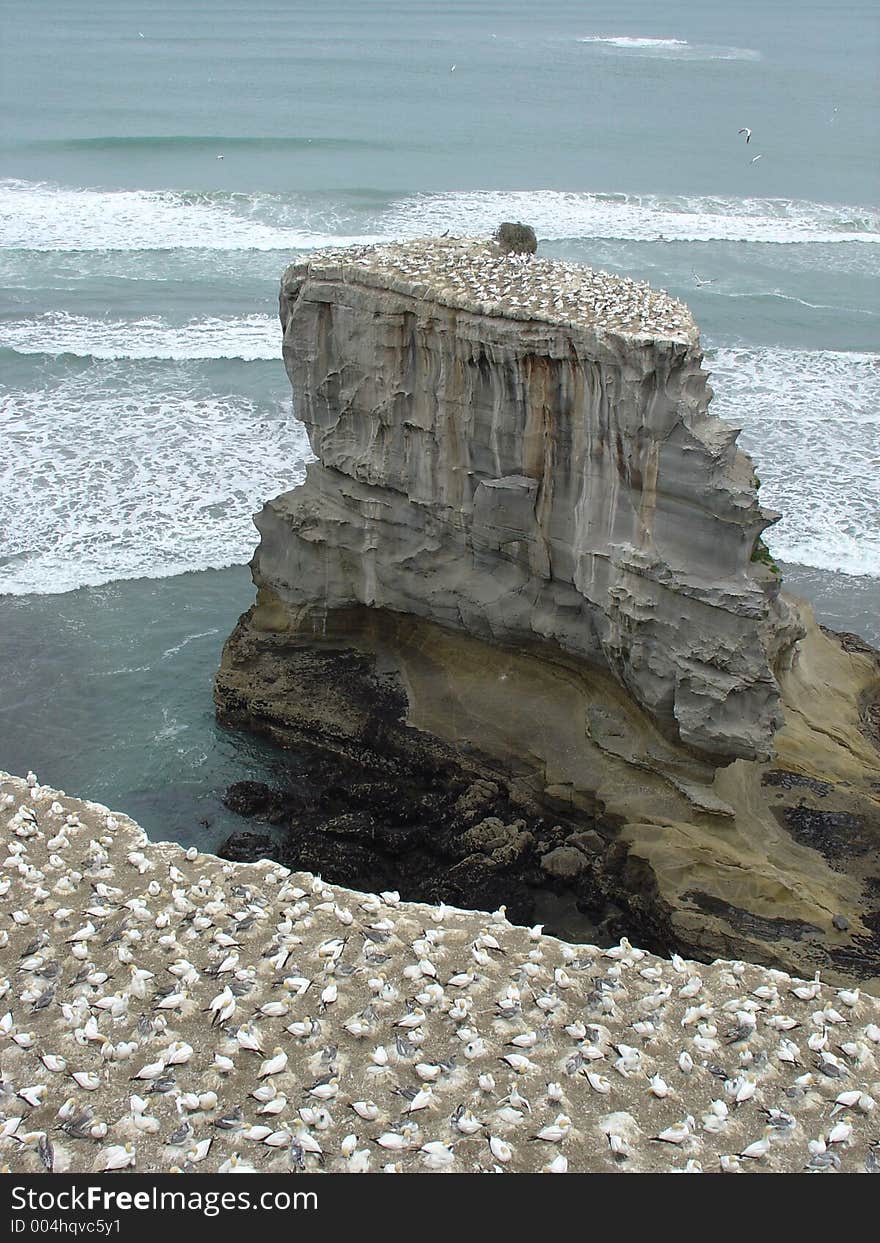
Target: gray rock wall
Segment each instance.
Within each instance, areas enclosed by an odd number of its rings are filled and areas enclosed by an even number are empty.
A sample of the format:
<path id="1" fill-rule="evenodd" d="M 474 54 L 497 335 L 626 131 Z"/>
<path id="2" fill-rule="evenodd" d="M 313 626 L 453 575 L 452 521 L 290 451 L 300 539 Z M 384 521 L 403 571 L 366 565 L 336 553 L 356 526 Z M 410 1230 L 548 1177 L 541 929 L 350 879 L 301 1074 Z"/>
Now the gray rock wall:
<path id="1" fill-rule="evenodd" d="M 510 281 L 490 305 L 478 285 L 491 244 L 449 242 L 460 283 L 453 288 L 408 272 L 411 257 L 424 259 L 426 243 L 362 253 L 349 262 L 333 256 L 288 268 L 280 291 L 285 363 L 294 389 L 294 404 L 317 457 L 302 486 L 268 503 L 256 520 L 262 539 L 254 560 L 255 581 L 272 588 L 301 628 L 310 620 L 317 631 L 327 610 L 362 604 L 415 614 L 502 644 L 540 638 L 610 667 L 638 701 L 687 744 L 722 757 L 767 755 L 781 717 L 774 668 L 790 659 L 799 633 L 773 571 L 750 560 L 757 537 L 777 517 L 758 505 L 751 461 L 735 447 L 736 430 L 707 413 L 711 395 L 694 324 L 685 311 L 658 310 L 654 328 L 648 300 L 637 333 L 615 322 L 615 281 L 630 298 L 632 283 L 604 277 L 601 314 L 595 285 L 564 313 L 515 301 L 518 279 L 554 283 L 556 264 L 512 260 Z"/>

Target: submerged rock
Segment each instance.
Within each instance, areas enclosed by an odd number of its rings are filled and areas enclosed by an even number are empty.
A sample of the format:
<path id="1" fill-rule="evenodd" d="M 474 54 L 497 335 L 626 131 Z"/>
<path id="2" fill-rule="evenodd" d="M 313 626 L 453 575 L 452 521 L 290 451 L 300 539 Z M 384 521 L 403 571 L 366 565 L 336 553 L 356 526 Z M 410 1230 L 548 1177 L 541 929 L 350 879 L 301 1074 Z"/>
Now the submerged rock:
<path id="1" fill-rule="evenodd" d="M 272 856 L 272 839 L 269 835 L 260 833 L 236 831 L 229 836 L 223 844 L 222 857 L 234 862 L 252 863 Z"/>
<path id="2" fill-rule="evenodd" d="M 244 816 L 249 816 L 267 809 L 272 799 L 272 793 L 269 787 L 263 783 L 254 781 L 240 781 L 233 784 L 225 791 L 223 802 L 231 811 Z"/>

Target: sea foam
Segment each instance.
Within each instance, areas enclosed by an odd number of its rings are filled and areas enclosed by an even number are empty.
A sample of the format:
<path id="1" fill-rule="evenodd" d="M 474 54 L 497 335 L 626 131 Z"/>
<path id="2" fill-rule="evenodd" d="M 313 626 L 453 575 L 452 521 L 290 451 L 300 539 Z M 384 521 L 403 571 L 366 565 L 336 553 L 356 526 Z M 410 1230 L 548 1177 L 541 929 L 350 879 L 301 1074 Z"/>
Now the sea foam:
<path id="1" fill-rule="evenodd" d="M 0 346 L 24 354 L 71 355 L 102 360 L 139 360 L 240 359 L 245 361 L 281 359 L 281 329 L 277 316 L 258 315 L 193 318 L 183 323 L 173 323 L 159 316 L 143 317 L 129 320 L 100 318 L 56 312 L 47 312 L 38 316 L 0 321 Z"/>
<path id="2" fill-rule="evenodd" d="M 44 183 L 0 181 L 0 249 L 29 251 L 266 250 L 292 251 L 393 240 L 450 232 L 463 235 L 492 233 L 502 219 L 527 219 L 542 239 L 600 238 L 639 241 L 736 241 L 777 243 L 880 243 L 880 212 L 871 207 L 754 197 L 647 195 L 544 190 L 420 193 L 395 197 L 382 206 L 356 209 L 332 197 L 317 201 L 292 194 L 187 194 L 176 191 L 106 191 L 57 187 Z"/>
<path id="3" fill-rule="evenodd" d="M 260 219 L 257 210 L 263 197 L 240 194 L 191 194 L 175 191 L 73 189 L 49 184 L 8 180 L 0 184 L 0 248 L 39 251 L 165 250 L 169 249 L 238 250 L 308 249 L 321 246 L 354 244 L 377 240 L 364 235 L 340 236 L 328 220 L 328 230 L 308 226 L 306 210 L 301 211 L 302 224 L 282 227 Z"/>
<path id="4" fill-rule="evenodd" d="M 402 237 L 446 231 L 462 234 L 491 232 L 502 219 L 527 219 L 542 240 L 593 238 L 639 241 L 736 241 L 786 244 L 828 242 L 880 242 L 880 212 L 872 208 L 834 205 L 786 199 L 610 194 L 542 190 L 538 191 L 487 191 L 412 195 L 391 205 L 376 222 L 376 228 Z"/>
<path id="5" fill-rule="evenodd" d="M 762 483 L 760 498 L 764 505 L 782 512 L 782 521 L 767 532 L 766 541 L 779 559 L 819 569 L 880 577 L 880 354 L 741 347 L 708 350 L 706 360 L 716 394 L 711 411 L 744 428 L 739 443 L 752 456 Z"/>
<path id="6" fill-rule="evenodd" d="M 104 363 L 83 367 L 30 391 L 11 391 L 0 399 L 4 452 L 0 460 L 0 593 L 55 593 L 126 578 L 157 577 L 247 562 L 258 540 L 251 516 L 269 498 L 299 483 L 310 455 L 304 429 L 293 417 L 286 398 L 272 407 L 241 394 L 206 394 L 203 377 L 193 370 L 196 364 Z"/>
<path id="7" fill-rule="evenodd" d="M 241 394 L 219 395 L 207 392 L 203 369 L 221 363 L 98 362 L 77 366 L 53 382 L 7 393 L 0 401 L 4 454 L 0 462 L 0 593 L 54 592 L 126 578 L 156 577 L 248 561 L 256 542 L 251 515 L 269 498 L 298 484 L 310 455 L 304 431 L 292 417 L 279 370 L 279 397 L 274 408 Z M 867 353 L 728 347 L 706 352 L 716 391 L 712 412 L 742 426 L 741 446 L 751 452 L 762 481 L 761 500 L 785 515 L 766 537 L 774 553 L 783 560 L 854 575 L 880 575 L 880 356 Z M 252 327 L 247 317 L 200 347 L 229 357 Z M 266 351 L 277 359 L 278 327 L 266 318 Z"/>
<path id="8" fill-rule="evenodd" d="M 761 52 L 755 49 L 733 46 L 705 44 L 693 44 L 684 39 L 630 36 L 588 35 L 578 38 L 577 42 L 594 46 L 597 50 L 666 59 L 708 61 L 720 60 L 741 61 L 761 61 Z"/>

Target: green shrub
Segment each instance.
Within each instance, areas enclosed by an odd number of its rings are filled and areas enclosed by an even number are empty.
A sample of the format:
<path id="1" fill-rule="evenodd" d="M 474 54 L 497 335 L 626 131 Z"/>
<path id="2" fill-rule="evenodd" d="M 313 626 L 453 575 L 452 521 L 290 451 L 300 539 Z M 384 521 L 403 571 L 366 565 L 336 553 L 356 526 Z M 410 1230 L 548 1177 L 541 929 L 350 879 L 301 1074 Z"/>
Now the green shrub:
<path id="1" fill-rule="evenodd" d="M 781 572 L 770 551 L 763 539 L 759 536 L 757 540 L 750 559 L 753 562 L 764 564 L 768 566 L 777 577 L 781 577 Z"/>
<path id="2" fill-rule="evenodd" d="M 494 239 L 504 253 L 521 253 L 534 254 L 537 249 L 537 239 L 534 229 L 520 222 L 504 222 L 499 226 L 494 235 Z"/>

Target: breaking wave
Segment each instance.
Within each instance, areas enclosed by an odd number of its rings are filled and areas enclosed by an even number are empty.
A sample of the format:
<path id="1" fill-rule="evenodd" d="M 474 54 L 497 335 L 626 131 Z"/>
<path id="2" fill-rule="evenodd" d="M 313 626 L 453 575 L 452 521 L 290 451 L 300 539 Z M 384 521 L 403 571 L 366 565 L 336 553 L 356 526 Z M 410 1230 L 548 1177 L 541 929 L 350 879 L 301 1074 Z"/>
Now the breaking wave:
<path id="1" fill-rule="evenodd" d="M 782 512 L 784 518 L 767 532 L 766 541 L 779 559 L 818 569 L 880 578 L 880 354 L 745 347 L 708 350 L 705 364 L 713 372 L 713 413 L 743 427 L 739 445 L 752 455 L 762 482 L 761 503 Z"/>
<path id="2" fill-rule="evenodd" d="M 733 241 L 778 243 L 880 243 L 880 213 L 875 208 L 756 197 L 645 195 L 542 190 L 421 193 L 401 196 L 374 203 L 303 195 L 207 193 L 200 194 L 171 191 L 70 189 L 42 183 L 0 181 L 0 249 L 25 251 L 266 250 L 292 251 L 405 238 L 436 233 L 489 234 L 502 219 L 528 219 L 543 240 L 588 238 L 640 241 Z"/>
<path id="3" fill-rule="evenodd" d="M 577 42 L 593 46 L 604 52 L 622 52 L 630 55 L 645 56 L 661 59 L 669 59 L 697 61 L 761 61 L 761 53 L 754 49 L 732 46 L 704 44 L 693 44 L 683 39 L 647 37 L 591 35 L 578 38 Z"/>

